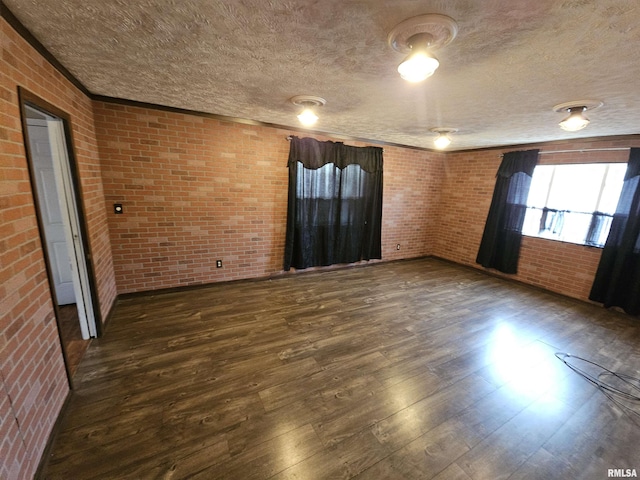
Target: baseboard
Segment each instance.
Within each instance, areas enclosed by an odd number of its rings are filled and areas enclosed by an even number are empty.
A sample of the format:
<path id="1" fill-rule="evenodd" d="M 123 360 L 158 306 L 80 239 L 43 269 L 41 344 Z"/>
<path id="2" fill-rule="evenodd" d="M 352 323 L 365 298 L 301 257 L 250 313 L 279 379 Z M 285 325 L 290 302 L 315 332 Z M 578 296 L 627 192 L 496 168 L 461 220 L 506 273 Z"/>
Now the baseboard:
<path id="1" fill-rule="evenodd" d="M 118 301 L 129 298 L 133 298 L 171 293 L 182 292 L 196 289 L 207 288 L 217 285 L 221 285 L 235 283 L 244 282 L 249 283 L 282 278 L 294 275 L 309 275 L 344 269 L 369 267 L 385 263 L 391 263 L 415 260 L 425 258 L 431 258 L 433 255 L 425 255 L 421 256 L 388 260 L 380 259 L 347 264 L 340 264 L 317 267 L 310 267 L 306 269 L 300 270 L 283 271 L 258 277 L 243 278 L 216 282 L 210 282 L 199 284 L 170 287 L 152 290 L 145 290 L 118 294 L 117 299 Z"/>

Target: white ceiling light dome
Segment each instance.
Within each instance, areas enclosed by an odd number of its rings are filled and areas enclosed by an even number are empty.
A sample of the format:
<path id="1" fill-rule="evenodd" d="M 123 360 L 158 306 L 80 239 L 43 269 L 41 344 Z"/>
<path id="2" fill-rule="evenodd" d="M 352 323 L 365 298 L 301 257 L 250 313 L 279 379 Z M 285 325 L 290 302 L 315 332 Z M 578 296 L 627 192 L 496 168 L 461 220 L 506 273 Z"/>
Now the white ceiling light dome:
<path id="1" fill-rule="evenodd" d="M 298 120 L 305 126 L 309 127 L 314 125 L 319 118 L 316 113 L 316 109 L 326 104 L 326 100 L 322 97 L 307 95 L 298 95 L 291 98 L 290 102 L 297 106 L 303 107 L 302 111 L 297 116 Z"/>
<path id="2" fill-rule="evenodd" d="M 430 129 L 430 131 L 439 134 L 434 140 L 434 145 L 437 149 L 442 150 L 446 148 L 451 144 L 452 140 L 450 135 L 457 132 L 458 129 L 446 127 L 435 127 Z"/>
<path id="3" fill-rule="evenodd" d="M 589 118 L 584 114 L 587 110 L 593 110 L 602 106 L 604 102 L 597 100 L 580 100 L 559 104 L 554 106 L 553 109 L 556 112 L 566 112 L 569 114 L 563 120 L 559 122 L 559 125 L 563 130 L 571 132 L 578 131 L 586 127 L 590 122 Z"/>
<path id="4" fill-rule="evenodd" d="M 456 22 L 448 16 L 437 14 L 424 14 L 407 19 L 394 27 L 388 36 L 388 43 L 394 50 L 408 55 L 398 67 L 398 71 L 403 79 L 412 82 L 419 82 L 431 76 L 439 66 L 439 61 L 431 52 L 449 43 L 457 36 L 458 27 Z"/>

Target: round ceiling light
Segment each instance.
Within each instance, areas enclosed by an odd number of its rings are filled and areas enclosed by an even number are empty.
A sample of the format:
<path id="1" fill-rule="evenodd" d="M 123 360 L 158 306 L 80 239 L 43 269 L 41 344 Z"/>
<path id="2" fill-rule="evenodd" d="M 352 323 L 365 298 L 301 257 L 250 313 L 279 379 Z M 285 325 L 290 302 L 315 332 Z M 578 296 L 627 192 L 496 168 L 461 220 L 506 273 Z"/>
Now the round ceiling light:
<path id="1" fill-rule="evenodd" d="M 458 28 L 456 22 L 448 16 L 437 14 L 425 14 L 407 19 L 394 27 L 388 36 L 388 44 L 396 51 L 409 54 L 398 67 L 398 71 L 403 79 L 412 82 L 419 82 L 431 76 L 439 66 L 439 62 L 431 52 L 451 42 L 457 34 Z"/>
<path id="2" fill-rule="evenodd" d="M 586 127 L 591 122 L 585 114 L 586 111 L 593 110 L 602 106 L 604 102 L 597 100 L 580 100 L 559 104 L 554 106 L 553 109 L 556 112 L 565 112 L 569 114 L 559 123 L 559 125 L 563 130 L 571 132 L 578 131 Z"/>
<path id="3" fill-rule="evenodd" d="M 459 130 L 458 129 L 445 127 L 435 127 L 430 129 L 430 131 L 439 134 L 434 140 L 434 144 L 436 148 L 441 150 L 444 149 L 450 145 L 452 140 L 451 139 L 450 134 L 455 133 Z"/>
<path id="4" fill-rule="evenodd" d="M 326 100 L 322 97 L 307 95 L 298 95 L 291 98 L 290 102 L 297 106 L 304 107 L 297 117 L 304 126 L 311 126 L 315 124 L 319 117 L 315 114 L 315 109 L 326 104 Z"/>

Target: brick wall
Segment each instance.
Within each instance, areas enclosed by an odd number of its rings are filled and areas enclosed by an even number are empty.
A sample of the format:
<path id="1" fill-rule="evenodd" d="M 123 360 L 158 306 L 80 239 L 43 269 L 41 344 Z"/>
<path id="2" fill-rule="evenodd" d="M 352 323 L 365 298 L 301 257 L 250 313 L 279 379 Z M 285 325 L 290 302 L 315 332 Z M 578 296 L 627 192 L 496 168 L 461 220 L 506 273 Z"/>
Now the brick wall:
<path id="1" fill-rule="evenodd" d="M 305 134 L 269 127 L 239 124 L 206 117 L 95 101 L 94 110 L 104 181 L 114 263 L 119 293 L 132 292 L 245 278 L 263 277 L 282 271 L 286 222 L 288 175 L 287 162 L 289 146 L 286 137 L 291 134 L 301 137 Z M 424 256 L 430 254 L 435 235 L 431 225 L 437 212 L 443 155 L 398 147 L 384 147 L 383 260 Z M 113 214 L 113 203 L 123 203 L 124 215 Z M 223 261 L 223 268 L 217 269 L 215 263 L 219 259 Z M 364 146 L 358 142 L 346 142 L 351 145 Z M 313 135 L 319 140 L 329 139 Z"/>
<path id="2" fill-rule="evenodd" d="M 116 293 L 92 113 L 91 101 L 68 82 L 15 32 L 4 20 L 0 19 L 0 385 L 0 479 L 32 478 L 53 425 L 68 391 L 68 386 L 55 321 L 38 231 L 23 143 L 17 87 L 22 86 L 71 115 L 76 150 L 89 229 L 89 239 L 93 253 L 102 313 L 106 315 L 113 303 Z"/>
<path id="3" fill-rule="evenodd" d="M 640 141 L 636 137 L 555 142 L 551 144 L 453 153 L 447 155 L 442 183 L 441 201 L 437 224 L 437 235 L 433 251 L 436 256 L 482 269 L 475 261 L 481 239 L 495 184 L 495 176 L 501 161 L 501 156 L 504 152 L 537 148 L 544 152 L 568 150 L 640 146 Z M 517 275 L 503 275 L 493 270 L 497 274 L 579 299 L 587 300 L 600 258 L 601 249 L 540 238 L 524 237 L 522 246 Z M 540 155 L 539 164 L 606 162 L 627 162 L 629 153 L 624 151 L 553 153 Z"/>
<path id="4" fill-rule="evenodd" d="M 94 110 L 109 213 L 113 203 L 124 203 L 125 215 L 109 214 L 112 248 L 119 293 L 132 292 L 245 278 L 261 277 L 281 272 L 286 219 L 288 145 L 286 135 L 306 135 L 276 128 L 229 123 L 216 119 L 155 109 L 96 102 Z M 635 138 L 593 139 L 445 154 L 385 146 L 383 209 L 383 261 L 432 255 L 479 268 L 475 261 L 495 183 L 495 175 L 504 151 L 535 148 L 548 151 L 636 146 L 640 142 Z M 543 239 L 524 237 L 518 275 L 511 278 L 586 301 L 600 256 L 600 249 Z M 586 152 L 543 154 L 539 163 L 626 162 L 628 151 Z M 216 259 L 223 259 L 223 269 L 215 269 Z M 309 135 L 322 141 L 332 138 Z M 348 142 L 359 147 L 364 143 Z"/>

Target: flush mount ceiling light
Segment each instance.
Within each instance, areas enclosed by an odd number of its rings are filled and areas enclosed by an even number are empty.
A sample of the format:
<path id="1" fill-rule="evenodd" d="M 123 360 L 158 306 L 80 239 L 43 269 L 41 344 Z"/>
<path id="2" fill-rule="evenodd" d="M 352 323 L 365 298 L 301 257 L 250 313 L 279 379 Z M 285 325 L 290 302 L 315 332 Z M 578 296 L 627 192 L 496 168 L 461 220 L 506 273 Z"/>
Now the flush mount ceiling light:
<path id="1" fill-rule="evenodd" d="M 318 96 L 302 95 L 298 95 L 291 98 L 290 100 L 294 105 L 304 107 L 298 116 L 297 116 L 300 122 L 305 126 L 311 126 L 315 124 L 318 118 L 314 110 L 326 104 L 326 100 Z"/>
<path id="2" fill-rule="evenodd" d="M 398 67 L 398 71 L 403 79 L 412 82 L 419 82 L 431 76 L 439 66 L 439 62 L 431 52 L 451 42 L 457 34 L 458 28 L 457 23 L 448 16 L 437 14 L 425 14 L 407 19 L 394 27 L 388 36 L 388 44 L 395 50 L 401 53 L 409 54 Z"/>
<path id="3" fill-rule="evenodd" d="M 458 130 L 454 128 L 437 127 L 430 129 L 430 131 L 438 134 L 434 141 L 434 144 L 437 149 L 444 149 L 450 145 L 451 141 L 450 134 L 457 132 Z"/>
<path id="4" fill-rule="evenodd" d="M 585 112 L 589 110 L 593 110 L 602 106 L 603 102 L 596 100 L 579 100 L 581 101 L 568 102 L 556 105 L 552 108 L 556 112 L 568 112 L 569 115 L 560 122 L 559 125 L 563 130 L 572 132 L 580 130 L 586 127 L 591 121 L 586 117 Z"/>

